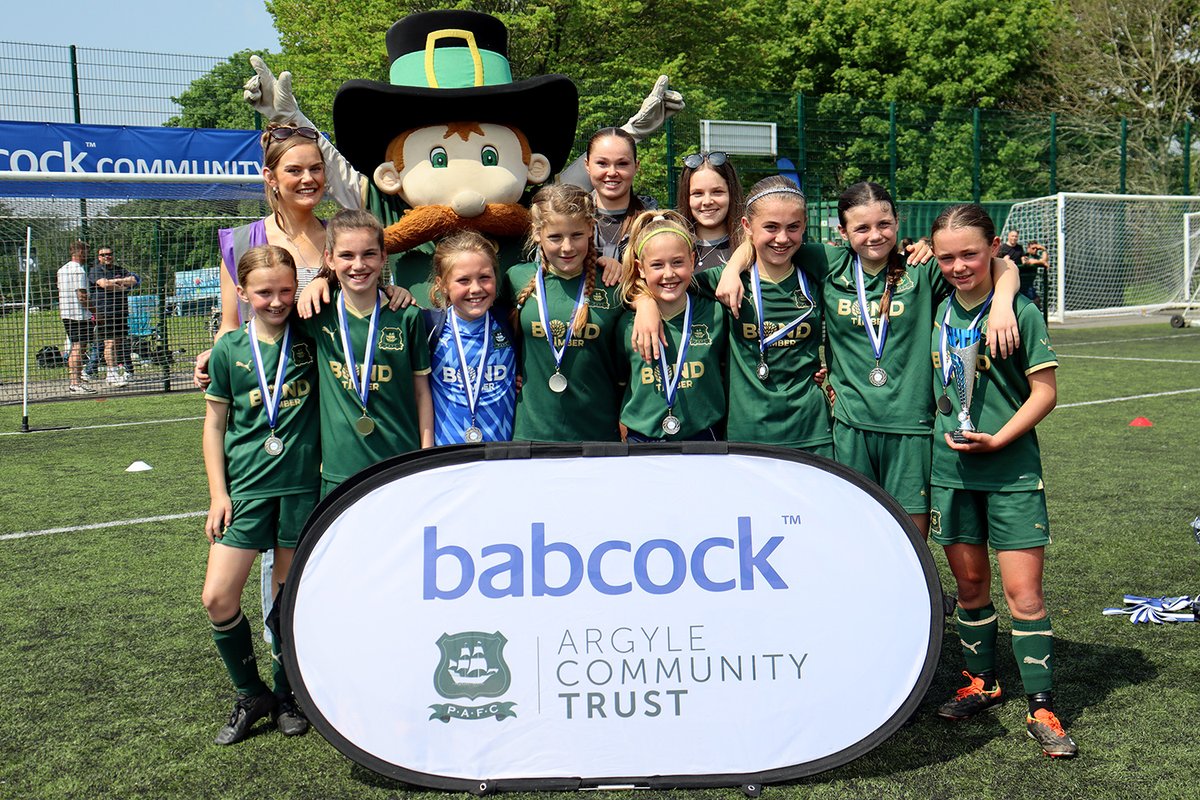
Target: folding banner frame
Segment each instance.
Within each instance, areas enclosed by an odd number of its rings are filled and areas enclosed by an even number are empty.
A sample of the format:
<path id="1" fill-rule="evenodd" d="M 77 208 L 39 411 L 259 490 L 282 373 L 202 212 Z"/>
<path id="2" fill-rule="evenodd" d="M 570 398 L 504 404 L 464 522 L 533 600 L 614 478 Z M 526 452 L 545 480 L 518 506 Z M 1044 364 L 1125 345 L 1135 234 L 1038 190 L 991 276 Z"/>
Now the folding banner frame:
<path id="1" fill-rule="evenodd" d="M 856 472 L 827 459 L 797 451 L 763 445 L 689 442 L 654 445 L 628 445 L 612 443 L 546 444 L 518 442 L 455 446 L 411 453 L 382 462 L 354 476 L 324 499 L 310 518 L 295 556 L 291 576 L 283 591 L 281 625 L 284 638 L 284 658 L 291 685 L 313 725 L 336 748 L 353 761 L 384 776 L 416 786 L 484 794 L 500 791 L 567 791 L 591 788 L 674 788 L 739 787 L 753 797 L 764 784 L 794 780 L 846 764 L 881 744 L 903 725 L 917 709 L 931 683 L 940 655 L 943 623 L 941 587 L 934 563 L 926 544 L 906 513 L 890 496 Z M 328 653 L 336 644 L 318 647 L 311 643 L 297 647 L 296 636 L 305 637 L 314 601 L 307 601 L 306 569 L 314 576 L 333 569 L 329 553 L 338 543 L 338 520 L 373 500 L 408 479 L 421 480 L 422 473 L 447 469 L 515 471 L 524 463 L 552 460 L 555 470 L 597 466 L 593 459 L 639 459 L 618 466 L 651 468 L 660 464 L 700 464 L 697 459 L 640 462 L 666 456 L 732 456 L 741 458 L 702 462 L 707 465 L 757 463 L 758 458 L 790 463 L 794 466 L 776 465 L 778 469 L 816 469 L 811 474 L 867 496 L 901 533 L 908 542 L 899 544 L 913 571 L 904 574 L 912 585 L 902 588 L 918 601 L 912 604 L 911 627 L 927 640 L 913 644 L 913 657 L 895 671 L 911 676 L 897 687 L 896 695 L 903 698 L 881 722 L 841 749 L 798 763 L 741 771 L 634 774 L 581 774 L 520 776 L 475 773 L 469 763 L 452 775 L 416 769 L 376 755 L 363 745 L 358 730 L 343 731 L 331 720 L 306 683 L 306 668 L 314 652 Z M 502 712 L 494 721 L 460 723 L 494 731 L 504 716 Z M 609 496 L 628 497 L 629 486 L 612 486 Z M 426 680 L 404 689 L 411 693 L 428 692 Z M 855 587 L 846 587 L 850 598 L 880 597 L 855 593 Z M 328 681 L 318 676 L 319 691 L 328 694 Z M 394 519 L 404 519 L 406 508 L 394 508 Z M 438 592 L 436 567 L 439 556 L 434 556 L 434 591 Z M 688 726 L 687 730 L 703 736 L 702 726 Z M 513 505 L 520 505 L 527 497 L 513 496 Z M 683 490 L 706 491 L 704 486 L 690 486 Z M 431 588 L 425 571 L 426 600 Z M 887 570 L 903 570 L 903 565 L 888 565 Z M 433 735 L 446 728 L 425 728 Z M 446 550 L 464 550 L 454 545 L 446 545 Z M 529 703 L 519 713 L 529 716 Z M 847 617 L 847 625 L 855 625 L 855 617 Z M 322 543 L 332 529 L 333 540 Z M 710 495 L 723 486 L 708 487 Z M 736 591 L 721 596 L 736 599 Z M 623 738 L 612 737 L 618 747 Z M 429 540 L 426 527 L 426 561 Z M 759 556 L 771 547 L 761 547 Z M 460 586 L 471 582 L 465 576 Z"/>

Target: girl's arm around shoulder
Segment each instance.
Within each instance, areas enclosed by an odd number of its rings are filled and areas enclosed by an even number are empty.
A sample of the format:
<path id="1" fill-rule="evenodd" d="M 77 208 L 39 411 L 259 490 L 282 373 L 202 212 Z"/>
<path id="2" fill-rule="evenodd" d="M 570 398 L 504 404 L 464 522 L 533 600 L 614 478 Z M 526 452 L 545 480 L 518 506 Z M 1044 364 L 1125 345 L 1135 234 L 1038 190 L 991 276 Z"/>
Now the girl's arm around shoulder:
<path id="1" fill-rule="evenodd" d="M 205 525 L 205 534 L 211 544 L 222 537 L 224 529 L 232 522 L 232 506 L 226 483 L 226 467 L 224 447 L 224 439 L 227 423 L 228 403 L 210 398 L 206 400 L 206 412 L 202 435 L 202 449 L 210 496 L 210 506 Z"/>
<path id="2" fill-rule="evenodd" d="M 952 449 L 963 452 L 982 453 L 994 452 L 1005 447 L 1030 431 L 1054 409 L 1057 400 L 1056 379 L 1056 364 L 1048 363 L 1034 369 L 1028 376 L 1030 391 L 1029 396 L 1017 411 L 996 434 L 966 431 L 962 434 L 970 441 L 963 444 L 955 443 L 948 433 L 944 435 L 946 442 Z"/>
<path id="3" fill-rule="evenodd" d="M 1018 350 L 1021 343 L 1021 339 L 1014 307 L 1014 301 L 1020 286 L 1019 272 L 1010 260 L 1000 258 L 992 258 L 992 273 L 994 292 L 989 318 L 987 341 L 991 356 L 1007 358 Z"/>
<path id="4" fill-rule="evenodd" d="M 636 298 L 633 303 L 634 311 L 630 316 L 627 326 L 630 334 L 630 343 L 634 351 L 638 352 L 645 361 L 651 363 L 658 358 L 660 345 L 665 345 L 666 341 L 661 314 L 655 301 L 651 296 L 644 294 Z"/>
<path id="5" fill-rule="evenodd" d="M 741 274 L 749 269 L 754 259 L 754 250 L 748 239 L 744 239 L 730 255 L 729 259 L 721 271 L 719 282 L 714 293 L 717 299 L 729 308 L 734 318 L 738 318 L 744 291 Z"/>

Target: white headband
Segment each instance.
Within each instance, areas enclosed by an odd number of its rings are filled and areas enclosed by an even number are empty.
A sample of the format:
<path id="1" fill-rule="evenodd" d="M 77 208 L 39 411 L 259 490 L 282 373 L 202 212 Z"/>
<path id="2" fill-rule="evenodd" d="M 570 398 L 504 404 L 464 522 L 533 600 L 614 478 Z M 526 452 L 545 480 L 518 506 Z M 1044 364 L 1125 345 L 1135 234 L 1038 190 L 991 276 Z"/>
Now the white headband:
<path id="1" fill-rule="evenodd" d="M 763 190 L 751 196 L 746 202 L 746 208 L 769 194 L 783 193 L 799 195 L 802 200 L 806 200 L 805 195 L 799 189 L 789 186 L 785 187 L 774 187 Z"/>

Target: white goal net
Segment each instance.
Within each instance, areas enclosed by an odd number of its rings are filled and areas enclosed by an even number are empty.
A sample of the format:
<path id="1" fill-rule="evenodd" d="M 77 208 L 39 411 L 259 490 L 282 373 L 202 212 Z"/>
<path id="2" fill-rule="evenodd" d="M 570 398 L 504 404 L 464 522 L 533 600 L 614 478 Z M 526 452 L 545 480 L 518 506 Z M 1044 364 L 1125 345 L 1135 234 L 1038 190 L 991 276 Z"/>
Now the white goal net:
<path id="1" fill-rule="evenodd" d="M 1051 319 L 1062 322 L 1074 317 L 1155 313 L 1187 303 L 1192 296 L 1194 272 L 1184 251 L 1187 234 L 1181 236 L 1186 214 L 1200 212 L 1200 197 L 1063 193 L 1014 204 L 1000 234 L 1002 238 L 1009 230 L 1018 230 L 1020 242 L 1038 241 L 1048 248 L 1048 309 Z M 1200 245 L 1193 241 L 1193 251 Z"/>
<path id="2" fill-rule="evenodd" d="M 194 354 L 211 347 L 210 320 L 219 303 L 218 229 L 243 224 L 267 213 L 260 176 L 54 174 L 0 172 L 0 404 L 72 397 L 66 360 L 70 351 L 59 301 L 58 271 L 70 258 L 70 245 L 78 239 L 88 244 L 87 270 L 97 265 L 99 251 L 113 251 L 113 263 L 138 276 L 140 282 L 127 295 L 127 333 L 117 345 L 119 380 L 110 382 L 107 359 L 96 344 L 87 347 L 82 359 L 89 386 L 98 396 L 190 388 Z"/>

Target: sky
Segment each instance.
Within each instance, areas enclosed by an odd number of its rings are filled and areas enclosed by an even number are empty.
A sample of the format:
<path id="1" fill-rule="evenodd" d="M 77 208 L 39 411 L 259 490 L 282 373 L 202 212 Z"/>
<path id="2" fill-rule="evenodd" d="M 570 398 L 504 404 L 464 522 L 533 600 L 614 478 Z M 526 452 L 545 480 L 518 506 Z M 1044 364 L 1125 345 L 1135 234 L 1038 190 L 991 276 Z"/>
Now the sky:
<path id="1" fill-rule="evenodd" d="M 6 4 L 4 29 L 0 36 L 4 41 L 180 54 L 225 57 L 239 50 L 279 51 L 278 38 L 262 0 L 23 0 Z"/>

